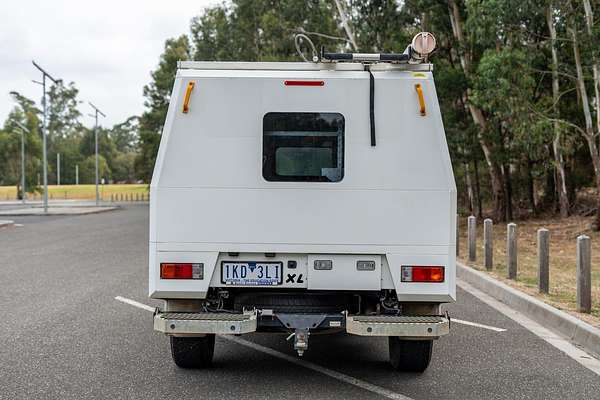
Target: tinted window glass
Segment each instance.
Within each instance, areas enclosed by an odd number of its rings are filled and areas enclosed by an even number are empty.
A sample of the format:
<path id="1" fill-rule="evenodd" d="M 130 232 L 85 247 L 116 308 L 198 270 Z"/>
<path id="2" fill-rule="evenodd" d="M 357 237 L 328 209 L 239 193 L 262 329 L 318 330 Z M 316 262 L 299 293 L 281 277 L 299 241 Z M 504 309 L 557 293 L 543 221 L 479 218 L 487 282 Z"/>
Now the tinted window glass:
<path id="1" fill-rule="evenodd" d="M 263 177 L 269 181 L 298 181 L 321 182 L 339 182 L 344 176 L 344 117 L 338 113 L 269 113 L 264 116 L 263 123 Z"/>

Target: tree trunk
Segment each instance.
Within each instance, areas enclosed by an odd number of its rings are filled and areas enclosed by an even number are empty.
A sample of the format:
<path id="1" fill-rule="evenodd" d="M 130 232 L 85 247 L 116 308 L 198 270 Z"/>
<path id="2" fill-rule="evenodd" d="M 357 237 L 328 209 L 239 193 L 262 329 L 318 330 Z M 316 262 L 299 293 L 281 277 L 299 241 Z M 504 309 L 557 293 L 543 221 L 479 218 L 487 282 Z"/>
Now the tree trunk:
<path id="1" fill-rule="evenodd" d="M 556 190 L 558 195 L 559 209 L 561 217 L 568 217 L 570 212 L 570 206 L 566 182 L 567 182 L 564 159 L 560 143 L 560 128 L 556 121 L 554 124 L 554 129 L 555 135 L 553 141 L 553 150 L 555 161 L 555 167 L 556 171 L 555 175 L 556 183 Z"/>
<path id="2" fill-rule="evenodd" d="M 585 125 L 584 135 L 587 142 L 594 170 L 595 179 L 597 194 L 597 200 L 598 206 L 593 227 L 596 230 L 600 230 L 600 156 L 594 132 L 589 101 L 583 73 L 577 33 L 574 26 L 569 28 L 572 39 L 572 43 L 577 76 L 577 81 L 581 99 L 581 103 L 584 115 Z"/>
<path id="3" fill-rule="evenodd" d="M 347 15 L 344 8 L 339 0 L 335 0 L 335 2 L 341 22 L 343 28 L 349 41 L 352 46 L 354 51 L 358 51 L 358 47 L 356 42 L 354 34 L 349 24 Z"/>
<path id="4" fill-rule="evenodd" d="M 528 155 L 527 160 L 526 176 L 527 182 L 527 192 L 529 204 L 532 211 L 533 216 L 537 216 L 537 209 L 535 199 L 535 188 L 533 176 L 532 172 L 533 166 L 533 162 Z"/>
<path id="5" fill-rule="evenodd" d="M 470 171 L 469 166 L 469 162 L 465 162 L 464 165 L 465 175 L 465 179 L 467 191 L 467 195 L 468 203 L 469 214 L 471 215 L 473 214 L 474 206 L 474 197 Z"/>
<path id="6" fill-rule="evenodd" d="M 563 218 L 568 216 L 570 208 L 566 184 L 565 164 L 561 144 L 561 131 L 558 121 L 554 121 L 553 126 L 554 135 L 552 144 L 553 148 L 555 167 L 556 188 L 558 195 L 560 214 Z M 557 53 L 556 40 L 557 36 L 554 22 L 553 9 L 551 3 L 546 10 L 547 25 L 550 33 L 552 58 L 552 83 L 553 107 L 555 118 L 558 117 L 558 111 L 557 104 L 559 100 L 558 54 Z"/>
<path id="7" fill-rule="evenodd" d="M 590 2 L 589 0 L 583 0 L 584 6 L 585 16 L 587 31 L 589 37 L 588 40 L 593 40 L 593 34 L 594 24 L 593 13 Z M 594 57 L 592 66 L 594 89 L 595 96 L 596 102 L 600 102 L 600 68 L 599 61 Z M 596 131 L 600 133 L 600 107 L 596 105 Z"/>
<path id="8" fill-rule="evenodd" d="M 493 156 L 492 146 L 484 139 L 483 134 L 486 128 L 486 119 L 481 110 L 469 101 L 469 89 L 465 94 L 467 106 L 474 122 L 478 127 L 478 141 L 483 151 L 488 168 L 492 187 L 492 194 L 494 206 L 494 217 L 498 220 L 505 220 L 506 200 L 504 193 L 504 185 L 501 167 L 495 160 Z M 460 15 L 460 10 L 455 0 L 448 0 L 449 15 L 454 36 L 459 45 L 459 58 L 465 77 L 469 80 L 471 69 L 471 57 L 470 52 L 466 50 L 467 47 L 465 42 L 462 23 Z"/>
<path id="9" fill-rule="evenodd" d="M 504 221 L 509 222 L 513 220 L 512 196 L 512 184 L 511 173 L 509 164 L 503 164 L 504 174 L 505 187 L 504 185 L 506 204 Z"/>
<path id="10" fill-rule="evenodd" d="M 479 171 L 477 159 L 474 159 L 474 164 L 475 184 L 475 188 L 477 204 L 477 214 L 478 218 L 483 219 L 483 215 L 482 204 L 480 186 Z"/>
<path id="11" fill-rule="evenodd" d="M 597 209 L 593 226 L 593 230 L 600 230 L 600 155 L 598 152 L 598 148 L 595 137 L 586 137 L 590 153 L 595 174 L 595 179 L 597 195 Z"/>

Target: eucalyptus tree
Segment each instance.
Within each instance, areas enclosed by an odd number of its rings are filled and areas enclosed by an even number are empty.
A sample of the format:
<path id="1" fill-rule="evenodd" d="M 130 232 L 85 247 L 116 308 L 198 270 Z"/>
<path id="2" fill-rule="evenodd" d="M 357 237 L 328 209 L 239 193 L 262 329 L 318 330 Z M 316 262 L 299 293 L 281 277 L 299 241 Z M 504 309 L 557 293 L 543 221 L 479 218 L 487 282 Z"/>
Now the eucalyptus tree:
<path id="1" fill-rule="evenodd" d="M 594 228 L 600 231 L 600 147 L 598 140 L 600 133 L 600 60 L 598 46 L 598 39 L 600 39 L 600 32 L 595 26 L 592 6 L 589 0 L 583 0 L 582 3 L 567 2 L 567 30 L 571 40 L 576 76 L 577 89 L 583 118 L 583 122 L 565 122 L 580 133 L 586 141 L 593 167 L 597 197 L 597 210 Z M 591 78 L 588 71 L 592 71 Z M 594 87 L 591 91 L 589 86 Z"/>
<path id="2" fill-rule="evenodd" d="M 188 37 L 184 35 L 179 37 L 166 40 L 164 50 L 160 57 L 158 66 L 151 74 L 152 81 L 143 88 L 146 110 L 139 119 L 139 152 L 135 160 L 135 169 L 139 178 L 149 181 L 151 177 L 160 141 L 160 133 L 165 120 L 172 87 L 174 82 L 178 61 L 191 59 L 191 49 Z"/>
<path id="3" fill-rule="evenodd" d="M 8 115 L 0 131 L 0 176 L 0 185 L 17 185 L 17 192 L 21 197 L 20 174 L 20 145 L 21 135 L 24 135 L 25 143 L 25 177 L 27 191 L 32 192 L 38 187 L 37 179 L 41 164 L 41 140 L 39 131 L 40 121 L 38 116 L 40 112 L 36 107 L 34 102 L 17 92 L 10 92 L 11 95 L 17 104 Z M 23 125 L 28 130 L 24 133 L 19 124 Z"/>

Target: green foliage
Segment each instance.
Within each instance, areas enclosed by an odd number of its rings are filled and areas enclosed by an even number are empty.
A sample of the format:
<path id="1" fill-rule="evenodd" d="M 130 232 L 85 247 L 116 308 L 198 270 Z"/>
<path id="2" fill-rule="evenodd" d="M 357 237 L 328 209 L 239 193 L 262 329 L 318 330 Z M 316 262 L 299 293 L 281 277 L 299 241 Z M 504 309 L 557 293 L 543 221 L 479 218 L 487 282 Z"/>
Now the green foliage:
<path id="1" fill-rule="evenodd" d="M 234 0 L 230 3 L 226 3 L 207 9 L 202 15 L 192 19 L 191 30 L 191 39 L 195 50 L 193 58 L 197 60 L 278 61 L 300 61 L 293 43 L 293 35 L 301 31 L 334 37 L 343 36 L 339 30 L 334 15 L 337 13 L 334 2 L 314 0 L 305 1 L 300 8 L 296 0 Z M 343 38 L 335 39 L 313 34 L 315 45 L 319 48 L 322 44 L 330 48 L 346 42 Z"/>
<path id="2" fill-rule="evenodd" d="M 83 160 L 79 166 L 79 182 L 83 184 L 90 184 L 95 183 L 95 157 L 91 155 Z M 98 159 L 99 181 L 100 183 L 104 177 L 106 183 L 107 182 L 111 181 L 111 171 L 109 168 L 107 161 L 101 154 Z"/>
<path id="3" fill-rule="evenodd" d="M 73 82 L 67 86 L 57 85 L 50 88 L 48 96 L 47 146 L 48 154 L 48 180 L 51 185 L 57 182 L 57 154 L 60 154 L 61 184 L 74 184 L 76 180 L 76 166 L 79 166 L 80 182 L 94 183 L 95 165 L 94 130 L 85 127 L 79 122 L 82 114 L 79 108 L 81 103 L 78 99 L 78 90 Z M 41 180 L 42 162 L 41 113 L 35 102 L 16 92 L 10 92 L 17 105 L 9 115 L 0 131 L 0 185 L 20 185 L 21 175 L 21 130 L 17 123 L 23 124 L 30 132 L 25 134 L 26 186 L 28 191 L 41 190 L 37 185 Z M 138 117 L 132 117 L 110 129 L 100 127 L 98 131 L 99 137 L 100 171 L 105 180 L 115 179 L 121 182 L 132 182 L 136 180 L 134 172 L 134 161 L 138 151 Z"/>
<path id="4" fill-rule="evenodd" d="M 342 0 L 360 52 L 402 52 L 416 32 L 426 30 L 435 33 L 438 46 L 433 58 L 437 91 L 460 194 L 464 202 L 467 177 L 481 182 L 481 196 L 492 201 L 490 162 L 498 165 L 507 192 L 512 178 L 517 204 L 526 201 L 524 191 L 535 191 L 534 197 L 552 195 L 555 171 L 552 143 L 555 133 L 560 133 L 559 144 L 569 170 L 571 187 L 593 184 L 590 155 L 577 127 L 584 126 L 580 92 L 576 86 L 572 43 L 569 29 L 574 29 L 579 38 L 585 82 L 592 112 L 596 113 L 598 102 L 594 95 L 592 65 L 600 63 L 600 24 L 596 21 L 588 33 L 582 3 L 533 0 L 524 2 L 515 0 Z M 117 181 L 150 180 L 179 60 L 299 61 L 293 39 L 296 33 L 302 32 L 310 36 L 316 46 L 338 51 L 352 51 L 334 1 L 310 0 L 301 3 L 295 0 L 231 0 L 207 8 L 191 20 L 190 34 L 166 40 L 163 52 L 144 91 L 146 111 L 139 117 L 132 117 L 110 128 L 101 126 L 98 131 L 102 176 Z M 61 182 L 74 183 L 74 165 L 79 165 L 81 182 L 94 182 L 94 131 L 82 126 L 77 87 L 71 83 L 65 86 L 52 86 L 49 93 L 48 132 L 50 182 L 55 178 L 55 154 L 61 153 Z M 32 188 L 40 171 L 41 146 L 39 105 L 17 93 L 12 93 L 17 104 L 0 131 L 0 184 L 17 184 L 19 177 L 19 135 L 15 122 L 24 123 L 32 132 L 26 135 L 28 187 Z M 555 104 L 552 94 L 552 49 L 546 17 L 550 6 L 558 37 L 555 44 L 559 63 L 559 101 Z M 452 4 L 456 4 L 463 38 L 459 44 L 457 26 L 452 25 Z M 475 112 L 480 112 L 483 123 L 474 124 Z M 600 3 L 592 1 L 593 10 L 600 13 Z M 479 168 L 478 173 L 468 172 L 466 165 Z M 557 129 L 553 121 L 560 121 Z"/>
<path id="5" fill-rule="evenodd" d="M 20 186 L 21 176 L 21 140 L 22 134 L 25 141 L 25 166 L 26 188 L 28 192 L 35 191 L 37 184 L 37 172 L 41 164 L 41 152 L 42 154 L 40 133 L 38 129 L 39 123 L 38 115 L 39 111 L 35 106 L 33 101 L 23 96 L 17 92 L 10 92 L 17 105 L 9 114 L 0 133 L 0 178 L 0 185 L 15 185 Z M 30 132 L 25 132 L 19 127 L 17 123 L 22 124 Z"/>
<path id="6" fill-rule="evenodd" d="M 72 184 L 76 182 L 75 166 L 81 163 L 85 156 L 80 152 L 81 142 L 81 137 L 73 135 L 73 136 L 67 138 L 61 137 L 56 137 L 52 142 L 52 151 L 48 153 L 51 155 L 48 159 L 49 165 L 49 182 L 54 184 L 57 180 L 57 168 L 56 164 L 57 160 L 56 154 L 60 154 L 61 172 L 61 184 Z"/>
<path id="7" fill-rule="evenodd" d="M 110 136 L 117 150 L 121 152 L 133 152 L 137 150 L 138 143 L 139 117 L 133 116 L 121 123 L 114 125 L 110 132 Z"/>
<path id="8" fill-rule="evenodd" d="M 144 87 L 143 92 L 146 99 L 145 104 L 148 109 L 142 116 L 140 120 L 140 127 L 141 131 L 150 131 L 158 133 L 161 129 L 165 119 L 170 96 L 174 81 L 178 60 L 190 60 L 190 47 L 188 38 L 184 35 L 176 39 L 168 39 L 165 44 L 165 50 L 161 57 L 158 68 L 151 73 L 152 82 Z"/>
<path id="9" fill-rule="evenodd" d="M 81 113 L 78 108 L 80 102 L 77 98 L 78 90 L 73 82 L 65 86 L 61 84 L 51 86 L 48 92 L 47 114 L 48 118 L 47 126 L 50 138 L 65 137 L 69 137 L 78 135 L 81 128 L 81 124 L 79 120 Z"/>
<path id="10" fill-rule="evenodd" d="M 112 180 L 117 183 L 127 183 L 135 181 L 135 165 L 136 153 L 132 152 L 125 152 L 127 153 L 119 152 L 112 161 L 111 173 L 112 175 Z"/>
<path id="11" fill-rule="evenodd" d="M 188 38 L 184 35 L 176 39 L 168 39 L 165 44 L 165 50 L 161 56 L 157 69 L 151 73 L 152 82 L 144 87 L 145 104 L 148 110 L 139 118 L 139 153 L 135 160 L 136 175 L 146 181 L 150 181 L 160 140 L 160 135 L 166 116 L 169 100 L 175 77 L 178 60 L 190 60 L 190 47 Z"/>
<path id="12" fill-rule="evenodd" d="M 394 0 L 359 0 L 352 2 L 353 10 L 353 26 L 355 27 L 358 44 L 360 50 L 365 52 L 369 51 L 378 52 L 403 52 L 411 38 L 412 29 L 406 29 L 408 25 L 414 24 L 414 18 L 409 17 L 404 11 Z"/>

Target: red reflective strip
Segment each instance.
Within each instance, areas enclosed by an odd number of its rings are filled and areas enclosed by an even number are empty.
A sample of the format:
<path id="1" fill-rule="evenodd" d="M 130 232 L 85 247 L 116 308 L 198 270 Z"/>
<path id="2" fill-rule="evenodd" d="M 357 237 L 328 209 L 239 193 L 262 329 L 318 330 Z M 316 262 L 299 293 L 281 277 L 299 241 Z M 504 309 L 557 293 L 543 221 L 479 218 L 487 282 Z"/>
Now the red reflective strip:
<path id="1" fill-rule="evenodd" d="M 444 282 L 444 267 L 438 267 L 422 266 L 412 266 L 412 282 Z"/>
<path id="2" fill-rule="evenodd" d="M 162 279 L 193 279 L 192 263 L 161 263 L 160 267 L 161 267 L 160 275 Z"/>
<path id="3" fill-rule="evenodd" d="M 288 80 L 284 81 L 285 86 L 324 86 L 325 82 L 323 81 L 311 81 L 291 80 Z"/>

